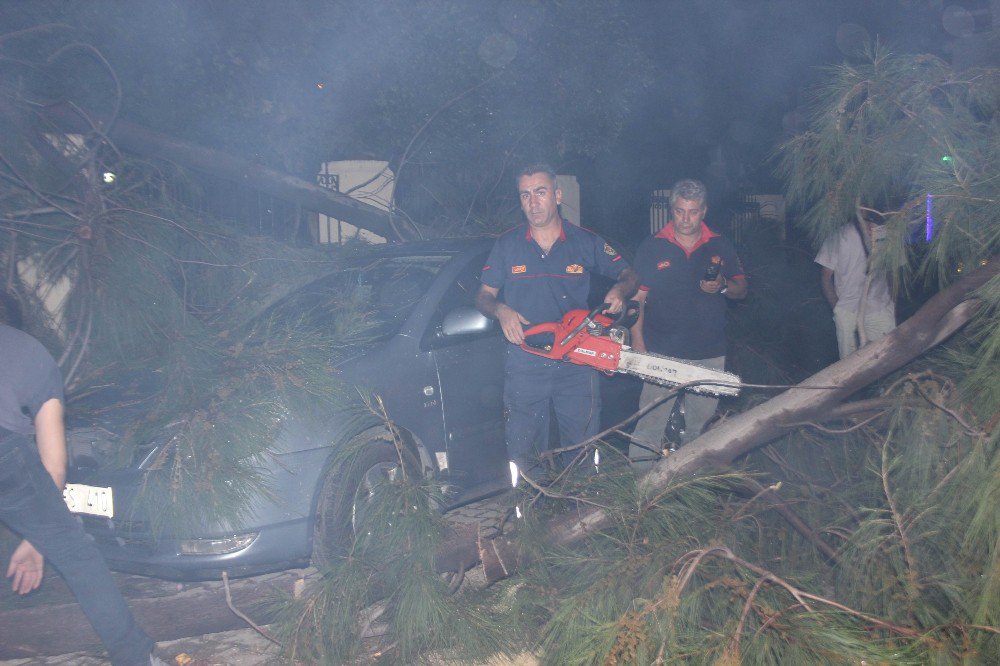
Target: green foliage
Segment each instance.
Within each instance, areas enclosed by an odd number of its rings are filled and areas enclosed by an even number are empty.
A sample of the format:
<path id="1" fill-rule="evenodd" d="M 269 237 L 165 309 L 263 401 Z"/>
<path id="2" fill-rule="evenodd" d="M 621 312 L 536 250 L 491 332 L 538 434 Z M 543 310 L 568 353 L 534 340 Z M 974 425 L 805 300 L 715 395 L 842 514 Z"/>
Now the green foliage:
<path id="1" fill-rule="evenodd" d="M 963 266 L 967 270 L 995 254 L 1000 246 L 1000 200 L 997 196 L 996 175 L 1000 166 L 1000 71 L 995 68 L 957 72 L 940 59 L 929 55 L 899 55 L 876 43 L 865 62 L 840 65 L 829 72 L 828 81 L 816 90 L 808 129 L 781 147 L 781 175 L 786 178 L 789 203 L 803 212 L 797 221 L 818 244 L 854 218 L 857 204 L 872 207 L 886 215 L 890 244 L 882 267 L 891 271 L 906 262 L 906 239 L 925 222 L 927 193 L 932 194 L 935 235 L 913 272 L 925 276 L 937 286 L 950 283 Z"/>
<path id="2" fill-rule="evenodd" d="M 177 361 L 164 371 L 167 385 L 146 417 L 134 424 L 124 452 L 155 442 L 161 445 L 149 467 L 139 504 L 152 519 L 155 533 L 168 524 L 174 534 L 184 535 L 208 524 L 238 529 L 252 500 L 269 496 L 266 459 L 286 426 L 294 420 L 308 420 L 337 409 L 345 415 L 361 407 L 360 400 L 341 387 L 334 366 L 344 339 L 287 322 L 264 320 L 254 325 L 245 337 L 232 342 L 227 336 L 208 341 L 193 341 L 177 347 Z"/>
<path id="3" fill-rule="evenodd" d="M 960 369 L 965 379 L 961 384 L 962 396 L 983 423 L 995 423 L 997 405 L 1000 405 L 1000 382 L 996 381 L 997 369 L 1000 365 L 1000 320 L 1000 277 L 994 277 L 977 292 L 981 305 L 981 310 L 977 321 L 972 324 L 968 333 L 971 348 L 975 350 L 974 356 L 959 359 Z"/>
<path id="4" fill-rule="evenodd" d="M 652 497 L 636 484 L 635 475 L 627 469 L 572 488 L 572 497 L 600 501 L 616 518 L 616 526 L 568 549 L 550 547 L 531 513 L 524 533 L 525 549 L 538 564 L 523 575 L 513 609 L 525 633 L 536 637 L 544 664 L 751 663 L 755 664 L 834 663 L 891 658 L 881 638 L 868 632 L 860 619 L 818 604 L 806 610 L 774 574 L 741 560 L 735 553 L 742 549 L 763 557 L 768 548 L 754 548 L 756 532 L 741 516 L 750 506 L 731 494 L 743 485 L 743 477 L 735 474 L 677 481 Z M 560 515 L 566 507 L 548 504 L 542 520 Z M 816 584 L 807 568 L 799 571 L 809 582 L 797 584 L 800 591 Z"/>
<path id="5" fill-rule="evenodd" d="M 73 284 L 63 309 L 63 322 L 71 328 L 65 340 L 79 373 L 70 379 L 79 393 L 91 386 L 115 381 L 120 372 L 142 368 L 154 379 L 146 389 L 161 388 L 146 414 L 131 424 L 113 458 L 125 462 L 154 443 L 163 444 L 148 473 L 142 494 L 157 531 L 169 523 L 182 534 L 204 523 L 238 526 L 252 497 L 268 494 L 262 461 L 286 422 L 303 417 L 339 397 L 347 405 L 332 367 L 349 338 L 354 342 L 365 335 L 362 312 L 345 309 L 342 321 L 357 324 L 350 332 L 334 331 L 322 334 L 267 320 L 248 328 L 242 322 L 288 288 L 333 265 L 319 253 L 285 248 L 272 241 L 237 237 L 217 222 L 199 219 L 190 212 L 165 205 L 155 207 L 148 191 L 137 197 L 106 192 L 107 214 L 89 219 L 89 237 L 76 244 L 56 244 L 46 253 L 46 243 L 27 238 L 18 248 L 27 258 L 43 257 L 62 271 L 42 269 L 50 282 L 64 277 Z M 134 186 L 135 169 L 125 168 L 117 184 L 125 191 Z M 72 219 L 63 218 L 64 234 L 73 234 Z"/>
<path id="6" fill-rule="evenodd" d="M 753 664 L 818 663 L 991 663 L 1000 658 L 996 636 L 998 599 L 997 548 L 1000 538 L 997 442 L 956 399 L 963 390 L 945 378 L 956 371 L 953 349 L 932 358 L 933 371 L 904 374 L 882 390 L 899 404 L 879 419 L 842 433 L 798 429 L 745 462 L 758 476 L 781 481 L 771 486 L 785 504 L 838 545 L 836 562 L 828 562 L 805 537 L 795 534 L 758 494 L 748 498 L 743 474 L 676 479 L 652 497 L 631 471 L 606 469 L 599 477 L 563 480 L 547 488 L 541 505 L 531 505 L 517 526 L 522 553 L 533 563 L 522 575 L 488 594 L 471 593 L 460 601 L 467 612 L 487 613 L 493 624 L 517 623 L 502 643 L 507 651 L 528 648 L 548 664 L 652 664 L 656 663 Z M 413 507 L 429 507 L 435 489 L 399 489 L 399 498 L 371 512 L 350 554 L 334 566 L 316 600 L 311 597 L 293 614 L 295 657 L 329 664 L 359 653 L 358 620 L 378 596 L 390 611 L 388 625 L 405 615 L 415 623 L 411 634 L 405 625 L 389 627 L 388 642 L 412 647 L 408 660 L 395 651 L 387 659 L 411 663 L 478 624 L 454 615 L 455 608 L 433 596 L 443 585 L 412 549 L 424 547 L 429 558 L 439 546 L 436 518 L 409 515 Z M 551 546 L 545 528 L 549 520 L 572 516 L 578 505 L 600 504 L 614 518 L 613 525 L 568 548 Z M 365 571 L 367 596 L 355 597 L 349 612 L 342 605 L 358 587 Z M 319 603 L 332 604 L 324 616 L 314 610 Z"/>
<path id="7" fill-rule="evenodd" d="M 996 442 L 979 430 L 963 427 L 953 414 L 934 409 L 901 414 L 887 432 L 878 435 L 868 459 L 872 467 L 868 483 L 881 485 L 883 499 L 878 505 L 867 509 L 845 549 L 837 578 L 846 599 L 908 624 L 923 628 L 931 641 L 958 655 L 965 654 L 990 663 L 1000 657 L 995 633 L 970 627 L 997 627 L 995 612 L 983 610 L 997 608 L 997 590 L 989 584 L 996 554 L 998 516 L 995 499 Z M 949 385 L 923 378 L 923 392 L 942 405 L 941 393 Z"/>
<path id="8" fill-rule="evenodd" d="M 293 322 L 247 321 L 280 296 L 336 266 L 330 254 L 243 235 L 230 225 L 179 202 L 198 184 L 172 166 L 126 158 L 95 138 L 89 143 L 40 128 L 16 92 L 3 86 L 5 119 L 11 123 L 0 144 L 0 186 L 8 244 L 0 257 L 0 264 L 28 318 L 25 326 L 59 351 L 71 402 L 84 393 L 98 400 L 126 374 L 143 376 L 141 392 L 99 407 L 114 420 L 140 397 L 146 409 L 104 454 L 120 466 L 162 444 L 147 473 L 141 495 L 156 530 L 170 523 L 182 534 L 205 524 L 235 528 L 246 515 L 249 498 L 267 496 L 268 483 L 262 462 L 285 425 L 337 400 L 347 407 L 358 399 L 343 396 L 333 367 L 346 347 L 366 337 L 369 327 L 365 303 L 344 304 L 336 329 L 317 333 Z"/>
<path id="9" fill-rule="evenodd" d="M 397 442 L 397 461 L 393 472 L 355 498 L 356 504 L 347 503 L 345 509 L 352 512 L 353 533 L 345 553 L 320 569 L 322 576 L 301 599 L 282 601 L 280 628 L 287 659 L 303 663 L 338 664 L 356 659 L 367 653 L 386 663 L 417 663 L 431 651 L 446 652 L 464 660 L 503 650 L 496 614 L 486 604 L 452 593 L 446 580 L 435 571 L 434 560 L 443 543 L 444 531 L 443 518 L 437 509 L 443 487 L 418 473 L 401 442 Z M 355 478 L 348 470 L 357 462 L 365 445 L 341 450 L 333 466 L 345 470 L 340 479 Z M 365 635 L 380 635 L 385 634 L 377 644 L 365 644 Z M 359 489 L 345 485 L 340 491 L 352 497 Z"/>
<path id="10" fill-rule="evenodd" d="M 832 489 L 847 511 L 834 518 L 833 505 L 814 495 L 807 506 L 810 524 L 830 524 L 830 533 L 844 540 L 832 581 L 844 602 L 918 631 L 919 639 L 895 642 L 901 657 L 927 663 L 992 663 L 998 660 L 996 561 L 1000 532 L 996 498 L 997 442 L 996 426 L 1000 400 L 996 379 L 1000 334 L 997 318 L 1000 283 L 995 277 L 975 293 L 976 319 L 943 350 L 917 361 L 881 392 L 906 400 L 888 413 L 888 418 L 842 436 L 808 436 L 827 445 L 810 457 L 789 463 L 787 449 L 781 461 L 785 472 L 794 471 L 795 484 Z M 940 287 L 996 260 L 1000 241 L 998 188 L 1000 69 L 957 71 L 933 56 L 900 56 L 876 45 L 865 62 L 838 66 L 816 95 L 808 131 L 782 146 L 782 167 L 791 201 L 803 212 L 798 224 L 818 243 L 854 217 L 860 204 L 885 213 L 891 242 L 880 267 L 895 273 L 902 288 Z M 933 199 L 934 237 L 925 245 L 908 245 L 908 238 L 923 235 L 929 193 Z M 850 485 L 819 483 L 814 470 L 841 469 Z"/>
<path id="11" fill-rule="evenodd" d="M 547 499 L 545 519 L 570 509 L 566 504 L 597 501 L 616 518 L 616 524 L 570 549 L 550 547 L 529 513 L 524 549 L 537 564 L 524 574 L 513 610 L 526 633 L 536 636 L 543 663 L 562 664 L 744 663 L 753 664 L 816 663 L 991 663 L 996 660 L 996 549 L 998 534 L 996 437 L 976 427 L 967 412 L 953 401 L 962 392 L 940 374 L 951 369 L 944 353 L 931 373 L 905 375 L 885 389 L 900 405 L 878 421 L 844 435 L 797 431 L 748 460 L 746 466 L 782 480 L 776 493 L 806 521 L 839 540 L 837 562 L 829 563 L 758 497 L 746 498 L 739 475 L 678 480 L 655 498 L 645 497 L 630 471 L 553 493 L 573 498 L 566 502 Z"/>

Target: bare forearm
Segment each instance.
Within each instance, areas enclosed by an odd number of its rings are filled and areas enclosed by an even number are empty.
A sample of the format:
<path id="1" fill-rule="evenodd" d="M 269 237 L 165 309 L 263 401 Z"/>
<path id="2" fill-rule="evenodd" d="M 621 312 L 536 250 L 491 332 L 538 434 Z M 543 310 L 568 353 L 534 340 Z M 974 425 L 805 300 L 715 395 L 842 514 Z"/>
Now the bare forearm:
<path id="1" fill-rule="evenodd" d="M 836 293 L 834 281 L 834 273 L 829 269 L 823 268 L 821 276 L 821 288 L 824 296 L 828 302 L 831 308 L 835 307 L 838 301 L 838 297 Z"/>
<path id="2" fill-rule="evenodd" d="M 637 351 L 643 352 L 647 351 L 643 335 L 645 300 L 645 292 L 638 292 L 636 300 L 639 302 L 639 313 L 635 323 L 630 329 L 631 347 Z"/>
<path id="3" fill-rule="evenodd" d="M 495 319 L 499 319 L 498 311 L 501 307 L 505 307 L 503 303 L 499 301 L 496 295 L 484 289 L 480 289 L 475 298 L 475 307 L 485 316 Z"/>
<path id="4" fill-rule="evenodd" d="M 638 275 L 632 268 L 626 268 L 621 273 L 618 280 L 611 289 L 619 294 L 622 300 L 626 300 L 635 295 L 638 287 Z"/>
<path id="5" fill-rule="evenodd" d="M 635 272 L 629 268 L 624 268 L 620 274 L 618 280 L 606 294 L 603 300 L 606 305 L 606 312 L 614 314 L 622 312 L 625 308 L 627 299 L 634 294 L 638 283 L 638 278 Z"/>
<path id="6" fill-rule="evenodd" d="M 483 285 L 477 294 L 475 303 L 478 310 L 486 316 L 496 319 L 499 323 L 506 339 L 513 344 L 519 344 L 524 343 L 523 326 L 531 323 L 509 306 L 499 301 L 497 297 L 500 290 Z"/>

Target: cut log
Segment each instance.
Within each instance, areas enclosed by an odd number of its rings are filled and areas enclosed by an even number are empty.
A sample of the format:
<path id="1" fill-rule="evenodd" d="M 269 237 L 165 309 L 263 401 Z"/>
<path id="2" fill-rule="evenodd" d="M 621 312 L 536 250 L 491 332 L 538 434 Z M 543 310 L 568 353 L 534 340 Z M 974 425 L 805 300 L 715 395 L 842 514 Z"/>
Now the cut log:
<path id="1" fill-rule="evenodd" d="M 353 198 L 347 195 L 222 152 L 164 135 L 117 118 L 109 128 L 103 120 L 87 117 L 65 103 L 43 107 L 38 114 L 52 126 L 49 131 L 58 130 L 71 133 L 90 134 L 96 131 L 103 132 L 119 148 L 129 152 L 162 158 L 188 168 L 248 186 L 299 205 L 308 210 L 327 215 L 393 240 L 409 240 L 417 236 L 412 224 L 386 211 Z"/>
<path id="2" fill-rule="evenodd" d="M 77 603 L 63 603 L 30 608 L 0 612 L 0 660 L 82 652 L 103 652 L 103 647 Z M 167 596 L 132 598 L 127 601 L 138 622 L 155 641 L 165 641 L 246 627 L 246 623 L 227 608 L 223 583 L 215 581 L 201 584 Z M 259 626 L 274 620 L 271 603 L 278 593 L 292 594 L 297 581 L 302 580 L 309 570 L 296 570 L 234 581 L 230 585 L 234 606 L 251 616 Z"/>
<path id="3" fill-rule="evenodd" d="M 734 460 L 786 433 L 788 428 L 805 421 L 822 422 L 845 399 L 871 383 L 895 371 L 948 338 L 972 319 L 981 303 L 971 294 L 1000 273 L 1000 258 L 994 257 L 988 263 L 935 295 L 910 318 L 888 335 L 813 375 L 795 387 L 748 411 L 728 419 L 654 465 L 641 480 L 647 494 L 652 495 L 667 487 L 677 476 L 691 476 L 703 472 L 726 469 Z M 559 516 L 548 525 L 549 543 L 558 546 L 569 545 L 612 525 L 611 515 L 600 509 L 585 507 L 568 516 Z M 468 563 L 470 556 L 478 557 L 481 547 L 474 543 L 451 543 L 451 553 L 440 553 L 438 566 L 454 568 L 458 562 Z M 507 556 L 504 567 L 490 566 L 487 581 L 494 582 L 513 572 L 516 563 L 524 564 L 524 559 Z"/>

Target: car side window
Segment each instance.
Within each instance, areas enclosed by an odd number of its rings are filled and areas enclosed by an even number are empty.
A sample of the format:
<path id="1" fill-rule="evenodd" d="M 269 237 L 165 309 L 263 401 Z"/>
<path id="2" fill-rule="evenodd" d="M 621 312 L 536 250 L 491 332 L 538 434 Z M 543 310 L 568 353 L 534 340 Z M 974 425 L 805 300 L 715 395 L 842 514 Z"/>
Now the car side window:
<path id="1" fill-rule="evenodd" d="M 482 268 L 486 259 L 486 254 L 475 256 L 464 266 L 443 297 L 438 305 L 436 319 L 442 320 L 445 314 L 450 311 L 462 306 L 474 306 L 475 298 L 481 285 Z"/>
<path id="2" fill-rule="evenodd" d="M 397 330 L 416 304 L 426 293 L 434 281 L 435 271 L 428 270 L 416 265 L 394 266 L 377 277 L 379 287 L 376 299 L 378 311 L 385 313 L 384 317 L 392 321 L 394 330 Z"/>
<path id="3" fill-rule="evenodd" d="M 308 330 L 330 334 L 343 341 L 383 339 L 395 334 L 420 300 L 425 296 L 437 273 L 447 260 L 448 256 L 377 258 L 364 264 L 344 269 L 309 284 L 280 301 L 267 312 L 261 321 L 268 326 L 303 326 Z"/>
<path id="4" fill-rule="evenodd" d="M 479 253 L 467 262 L 453 281 L 439 302 L 425 339 L 425 348 L 433 338 L 433 346 L 442 346 L 440 332 L 446 315 L 460 308 L 474 308 L 476 295 L 481 285 L 481 273 L 487 257 L 487 253 Z M 476 335 L 488 336 L 499 335 L 499 326 L 491 326 L 489 330 Z M 459 341 L 465 341 L 470 338 L 463 335 Z"/>

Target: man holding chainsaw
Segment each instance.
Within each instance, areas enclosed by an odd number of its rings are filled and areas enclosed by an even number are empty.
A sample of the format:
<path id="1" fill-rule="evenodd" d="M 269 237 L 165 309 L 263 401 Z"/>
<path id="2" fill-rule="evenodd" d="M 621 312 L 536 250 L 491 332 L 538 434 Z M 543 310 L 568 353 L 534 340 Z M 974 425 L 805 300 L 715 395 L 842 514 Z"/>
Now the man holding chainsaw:
<path id="1" fill-rule="evenodd" d="M 587 308 L 592 272 L 618 280 L 604 298 L 609 313 L 621 312 L 627 299 L 636 291 L 637 277 L 618 252 L 596 234 L 562 220 L 559 209 L 562 197 L 553 169 L 544 163 L 525 167 L 517 173 L 517 187 L 526 222 L 499 236 L 483 270 L 482 283 L 475 304 L 484 315 L 498 320 L 509 345 L 505 365 L 504 403 L 506 414 L 506 438 L 514 486 L 519 475 L 536 456 L 548 449 L 550 407 L 555 410 L 562 447 L 575 444 L 597 434 L 600 423 L 600 398 L 597 372 L 592 368 L 530 354 L 521 349 L 526 325 L 558 321 L 567 311 Z M 564 457 L 563 463 L 573 460 L 571 455 Z"/>
<path id="2" fill-rule="evenodd" d="M 720 370 L 724 368 L 726 348 L 724 328 L 727 299 L 745 298 L 748 287 L 741 263 L 731 242 L 705 225 L 704 218 L 707 211 L 706 187 L 698 181 L 686 179 L 676 183 L 670 191 L 670 221 L 661 231 L 643 241 L 637 253 L 635 265 L 641 282 L 636 299 L 640 304 L 640 316 L 632 329 L 632 348 L 638 352 L 649 352 L 692 362 L 698 365 Z M 697 437 L 717 406 L 718 398 L 710 395 L 696 395 L 684 390 L 679 397 L 667 400 L 640 418 L 635 429 L 629 455 L 638 468 L 647 467 L 667 449 L 673 449 Z M 662 399 L 674 388 L 646 382 L 640 398 L 640 409 Z M 700 390 L 711 390 L 707 384 Z"/>

